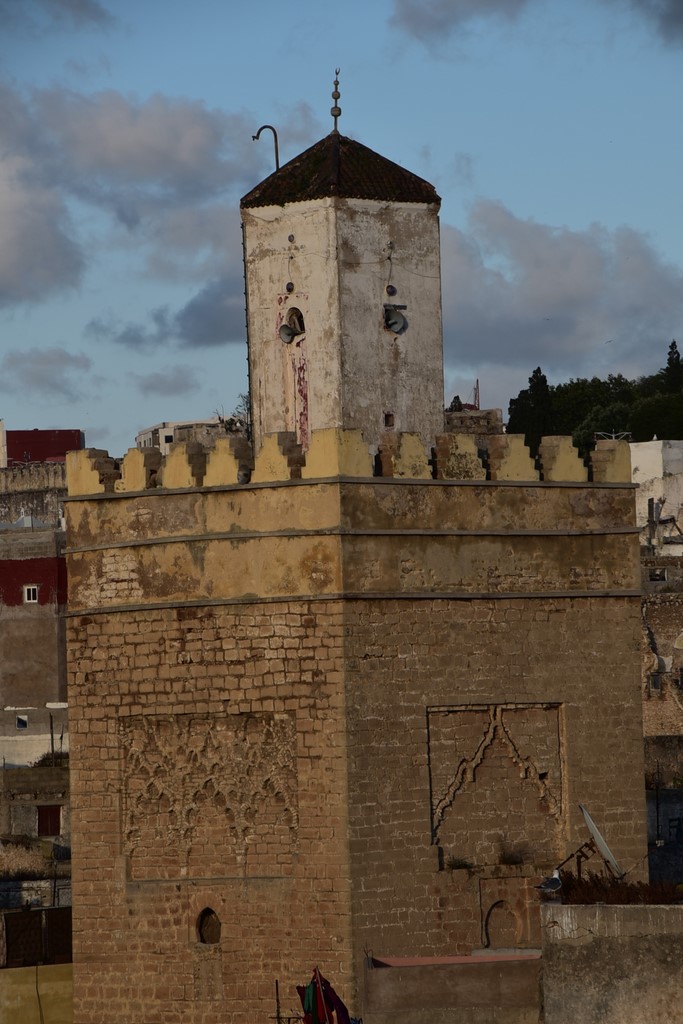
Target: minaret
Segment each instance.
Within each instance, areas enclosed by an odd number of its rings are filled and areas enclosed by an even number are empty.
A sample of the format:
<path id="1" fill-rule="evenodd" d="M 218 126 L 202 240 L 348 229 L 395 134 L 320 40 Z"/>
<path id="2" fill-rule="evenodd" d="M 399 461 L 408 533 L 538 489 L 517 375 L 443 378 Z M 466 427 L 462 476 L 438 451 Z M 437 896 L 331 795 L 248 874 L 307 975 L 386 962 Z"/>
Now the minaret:
<path id="1" fill-rule="evenodd" d="M 336 427 L 361 429 L 367 445 L 374 451 L 386 429 L 418 433 L 427 448 L 443 427 L 443 368 L 438 210 L 441 202 L 432 185 L 339 132 L 338 79 L 334 81 L 333 132 L 266 178 L 240 201 L 244 234 L 250 377 L 254 440 L 258 451 L 266 434 L 292 430 L 305 450 L 313 429 Z"/>

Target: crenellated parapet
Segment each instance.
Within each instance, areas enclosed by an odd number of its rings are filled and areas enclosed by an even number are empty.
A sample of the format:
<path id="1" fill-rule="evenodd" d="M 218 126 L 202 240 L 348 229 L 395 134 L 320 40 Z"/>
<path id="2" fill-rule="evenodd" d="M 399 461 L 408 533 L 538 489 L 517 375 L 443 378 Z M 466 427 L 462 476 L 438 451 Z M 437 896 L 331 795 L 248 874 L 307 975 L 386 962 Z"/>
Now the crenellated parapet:
<path id="1" fill-rule="evenodd" d="M 429 456 L 417 434 L 387 432 L 382 435 L 376 456 L 371 455 L 360 431 L 327 429 L 313 432 L 306 452 L 297 444 L 293 434 L 283 433 L 268 435 L 254 458 L 245 438 L 222 437 L 209 449 L 196 442 L 177 443 L 164 458 L 157 449 L 130 449 L 123 459 L 116 462 L 104 450 L 92 449 L 69 453 L 67 464 L 69 496 L 142 491 L 162 488 L 168 490 L 275 483 L 293 480 L 322 480 L 342 477 L 364 479 L 375 477 L 410 480 L 513 482 L 517 483 L 622 484 L 631 483 L 630 453 L 627 441 L 601 440 L 587 461 L 583 461 L 569 436 L 543 437 L 536 460 L 532 457 L 522 435 L 498 434 L 488 436 L 485 448 L 473 434 L 448 433 L 437 436 Z"/>

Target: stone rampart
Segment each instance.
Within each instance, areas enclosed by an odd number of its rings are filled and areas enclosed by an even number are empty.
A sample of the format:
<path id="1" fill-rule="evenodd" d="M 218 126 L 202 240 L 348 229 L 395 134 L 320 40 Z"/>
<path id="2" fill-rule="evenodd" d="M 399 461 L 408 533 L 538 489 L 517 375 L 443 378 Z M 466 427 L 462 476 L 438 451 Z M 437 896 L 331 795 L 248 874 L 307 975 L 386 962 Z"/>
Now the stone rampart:
<path id="1" fill-rule="evenodd" d="M 537 881 L 587 838 L 578 802 L 588 803 L 620 860 L 631 867 L 646 853 L 639 681 L 640 577 L 633 497 L 621 445 L 607 444 L 587 472 L 564 439 L 545 439 L 539 469 L 517 438 L 501 436 L 482 459 L 471 435 L 443 435 L 429 460 L 411 435 L 388 435 L 374 460 L 355 432 L 321 431 L 304 454 L 287 437 L 269 436 L 250 467 L 228 440 L 207 452 L 176 446 L 164 463 L 151 452 L 131 453 L 118 465 L 101 451 L 70 455 L 67 509 L 73 862 L 77 1022 L 148 1019 L 152 1000 L 158 1019 L 245 1021 L 272 1015 L 274 978 L 287 1005 L 315 962 L 365 1024 L 380 1023 L 392 1008 L 364 1002 L 364 949 L 380 957 L 419 957 L 541 945 Z M 220 942 L 202 940 L 201 920 L 211 911 L 220 922 Z M 126 985 L 119 985 L 117 960 L 129 969 Z"/>
<path id="2" fill-rule="evenodd" d="M 499 434 L 487 438 L 487 449 L 480 449 L 471 433 L 438 435 L 429 458 L 417 434 L 385 434 L 374 461 L 358 431 L 327 430 L 314 431 L 306 453 L 294 443 L 292 434 L 269 435 L 253 459 L 244 438 L 221 438 L 208 450 L 196 442 L 176 443 L 164 458 L 157 449 L 130 449 L 121 461 L 112 459 L 105 450 L 91 449 L 68 453 L 69 495 L 133 492 L 161 487 L 169 489 L 332 477 L 394 477 L 416 479 L 572 482 L 630 483 L 630 456 L 627 442 L 600 440 L 586 465 L 568 437 L 543 437 L 537 461 L 532 459 L 521 435 Z"/>

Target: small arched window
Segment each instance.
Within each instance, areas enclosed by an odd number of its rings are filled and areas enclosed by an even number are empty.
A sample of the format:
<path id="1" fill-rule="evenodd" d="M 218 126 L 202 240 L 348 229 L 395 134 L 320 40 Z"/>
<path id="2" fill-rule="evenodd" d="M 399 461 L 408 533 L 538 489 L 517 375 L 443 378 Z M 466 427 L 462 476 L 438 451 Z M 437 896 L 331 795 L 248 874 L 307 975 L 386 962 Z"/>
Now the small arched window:
<path id="1" fill-rule="evenodd" d="M 220 942 L 221 928 L 220 920 L 218 916 L 212 908 L 206 907 L 200 913 L 197 920 L 197 933 L 199 941 L 204 944 L 216 944 Z"/>
<path id="2" fill-rule="evenodd" d="M 301 310 L 295 307 L 290 307 L 287 311 L 279 331 L 281 340 L 288 344 L 292 342 L 295 338 L 305 333 L 305 327 L 304 318 Z"/>

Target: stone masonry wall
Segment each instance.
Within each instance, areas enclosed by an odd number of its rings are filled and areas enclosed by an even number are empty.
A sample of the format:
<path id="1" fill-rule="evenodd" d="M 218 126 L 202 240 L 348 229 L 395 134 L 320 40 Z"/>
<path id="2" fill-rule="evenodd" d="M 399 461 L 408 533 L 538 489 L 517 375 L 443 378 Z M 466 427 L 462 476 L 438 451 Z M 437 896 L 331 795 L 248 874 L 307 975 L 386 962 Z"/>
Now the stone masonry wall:
<path id="1" fill-rule="evenodd" d="M 638 601 L 508 599 L 497 601 L 356 602 L 345 614 L 349 755 L 349 796 L 356 950 L 371 949 L 375 956 L 430 956 L 469 952 L 479 947 L 540 947 L 539 899 L 533 887 L 588 836 L 577 804 L 587 804 L 622 863 L 642 875 L 644 853 L 642 756 L 625 760 L 623 750 L 642 750 L 636 653 L 640 629 Z"/>
<path id="2" fill-rule="evenodd" d="M 334 978 L 339 990 L 352 1002 L 348 892 L 346 769 L 339 606 L 295 601 L 245 608 L 180 608 L 72 619 L 70 637 L 72 665 L 71 701 L 73 844 L 75 1022 L 236 1022 L 266 1018 L 274 1013 L 274 982 L 278 978 L 287 1007 L 296 1003 L 294 985 L 308 980 L 314 962 Z M 221 922 L 220 944 L 200 943 L 196 924 L 203 909 L 212 908 Z"/>
<path id="3" fill-rule="evenodd" d="M 278 977 L 284 1006 L 296 1006 L 293 990 L 318 963 L 357 1016 L 364 1013 L 363 952 L 415 957 L 540 943 L 535 882 L 586 839 L 577 805 L 586 802 L 620 858 L 637 872 L 646 852 L 639 680 L 640 625 L 638 543 L 628 471 L 616 442 L 596 455 L 591 482 L 567 439 L 544 439 L 540 474 L 518 437 L 494 438 L 484 467 L 471 436 L 438 438 L 432 466 L 411 436 L 386 437 L 374 465 L 358 434 L 323 430 L 304 457 L 269 437 L 248 476 L 228 441 L 203 455 L 179 444 L 163 462 L 148 453 L 131 451 L 119 466 L 99 451 L 70 455 L 68 521 L 75 1024 L 252 1022 L 274 1014 L 274 981 Z M 202 941 L 201 920 L 212 911 L 220 921 L 219 942 Z"/>

